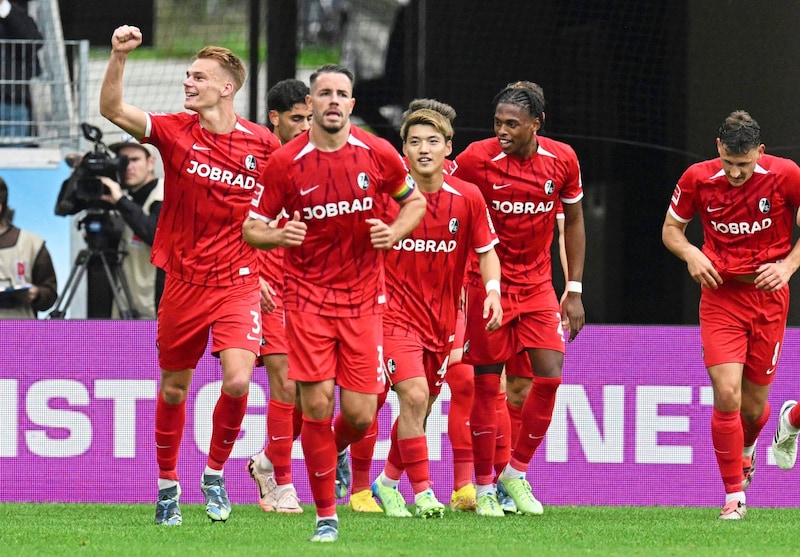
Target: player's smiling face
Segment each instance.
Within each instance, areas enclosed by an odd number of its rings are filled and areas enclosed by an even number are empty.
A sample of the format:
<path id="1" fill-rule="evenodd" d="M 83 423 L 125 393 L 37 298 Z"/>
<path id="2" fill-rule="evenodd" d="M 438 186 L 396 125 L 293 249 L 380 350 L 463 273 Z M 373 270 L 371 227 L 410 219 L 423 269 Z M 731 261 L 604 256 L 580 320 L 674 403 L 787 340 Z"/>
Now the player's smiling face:
<path id="1" fill-rule="evenodd" d="M 537 144 L 535 137 L 536 132 L 541 126 L 540 120 L 531 116 L 525 108 L 516 104 L 500 103 L 496 108 L 494 118 L 494 131 L 504 153 L 521 158 L 527 158 L 535 151 Z"/>
<path id="2" fill-rule="evenodd" d="M 447 140 L 434 126 L 425 124 L 418 124 L 409 126 L 403 148 L 403 152 L 408 159 L 410 168 L 412 172 L 412 176 L 416 175 L 427 177 L 442 173 L 445 157 L 452 153 L 452 142 Z"/>
<path id="3" fill-rule="evenodd" d="M 186 72 L 187 76 L 183 83 L 185 95 L 184 108 L 198 112 L 205 108 L 215 106 L 224 91 L 233 89 L 233 85 L 226 77 L 226 73 L 214 59 L 202 58 L 194 61 Z"/>
<path id="4" fill-rule="evenodd" d="M 335 72 L 324 72 L 317 77 L 309 95 L 315 125 L 319 125 L 330 133 L 334 133 L 344 128 L 348 122 L 356 100 L 352 96 L 352 83 L 346 74 Z"/>
<path id="5" fill-rule="evenodd" d="M 758 160 L 765 150 L 763 143 L 756 148 L 752 149 L 746 153 L 731 153 L 717 138 L 717 147 L 724 173 L 732 186 L 737 187 L 742 185 L 753 175 Z"/>

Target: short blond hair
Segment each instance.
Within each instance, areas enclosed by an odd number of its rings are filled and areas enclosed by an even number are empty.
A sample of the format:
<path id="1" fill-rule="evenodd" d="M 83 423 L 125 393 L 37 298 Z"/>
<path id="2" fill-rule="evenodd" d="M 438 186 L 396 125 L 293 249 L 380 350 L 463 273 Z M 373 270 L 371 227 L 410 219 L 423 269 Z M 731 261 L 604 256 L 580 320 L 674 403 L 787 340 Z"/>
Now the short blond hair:
<path id="1" fill-rule="evenodd" d="M 224 47 L 214 46 L 206 46 L 198 51 L 195 57 L 197 59 L 211 59 L 216 61 L 223 69 L 229 73 L 233 80 L 234 89 L 237 93 L 244 84 L 247 74 L 246 68 L 241 59 L 230 50 Z"/>
<path id="2" fill-rule="evenodd" d="M 414 125 L 429 125 L 434 127 L 438 132 L 442 134 L 447 141 L 451 140 L 454 134 L 453 128 L 449 119 L 441 113 L 435 110 L 425 108 L 414 111 L 407 115 L 404 120 L 401 127 L 400 134 L 402 140 L 405 144 L 409 128 Z"/>

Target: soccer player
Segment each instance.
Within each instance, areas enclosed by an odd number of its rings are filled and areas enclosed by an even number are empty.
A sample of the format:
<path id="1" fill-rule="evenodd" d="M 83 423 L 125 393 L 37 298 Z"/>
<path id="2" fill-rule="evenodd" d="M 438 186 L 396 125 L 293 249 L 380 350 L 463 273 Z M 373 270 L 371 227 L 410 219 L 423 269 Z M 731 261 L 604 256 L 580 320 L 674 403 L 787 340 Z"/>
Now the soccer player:
<path id="1" fill-rule="evenodd" d="M 264 188 L 256 192 L 250 214 L 243 227 L 245 240 L 259 248 L 288 247 L 284 255 L 284 301 L 290 378 L 299 384 L 303 420 L 301 440 L 317 515 L 312 542 L 332 542 L 338 538 L 338 520 L 335 504 L 335 474 L 340 452 L 363 435 L 375 416 L 378 394 L 384 391 L 385 381 L 382 354 L 382 313 L 385 300 L 383 254 L 415 227 L 425 214 L 425 199 L 407 178 L 401 158 L 389 143 L 352 125 L 349 118 L 356 100 L 352 97 L 353 75 L 347 68 L 329 63 L 311 74 L 309 102 L 313 116 L 312 127 L 276 152 L 266 165 Z M 385 214 L 384 194 L 402 206 L 395 221 L 388 224 L 379 218 Z M 333 424 L 334 384 L 340 387 L 340 413 Z M 280 228 L 271 228 L 268 223 L 278 218 L 284 209 L 291 218 Z"/>
<path id="2" fill-rule="evenodd" d="M 159 470 L 155 524 L 178 525 L 182 520 L 179 504 L 181 489 L 177 472 L 177 460 L 186 417 L 185 403 L 194 371 L 212 331 L 212 353 L 219 357 L 222 369 L 222 389 L 213 413 L 212 433 L 206 467 L 201 482 L 207 516 L 213 521 L 226 521 L 232 510 L 224 485 L 223 469 L 237 438 L 245 411 L 250 378 L 261 339 L 257 251 L 243 241 L 241 226 L 268 157 L 280 144 L 269 129 L 240 118 L 234 111 L 234 97 L 246 78 L 246 70 L 241 60 L 227 49 L 208 45 L 199 51 L 188 69 L 183 83 L 186 113 L 169 114 L 144 111 L 123 101 L 123 72 L 128 54 L 143 42 L 140 28 L 125 25 L 117 28 L 112 35 L 112 50 L 100 94 L 100 113 L 139 140 L 155 145 L 163 155 L 165 171 L 164 200 L 152 250 L 152 262 L 166 272 L 165 286 L 158 313 L 157 339 L 161 380 L 155 415 L 156 456 Z"/>
<path id="3" fill-rule="evenodd" d="M 295 382 L 288 378 L 288 362 L 284 329 L 284 315 L 282 299 L 283 285 L 283 248 L 276 248 L 268 251 L 259 250 L 262 297 L 262 327 L 263 341 L 260 351 L 260 359 L 268 374 L 270 398 L 267 411 L 267 443 L 263 451 L 249 459 L 247 469 L 259 488 L 259 504 L 265 512 L 303 513 L 292 479 L 291 453 L 294 440 L 299 436 L 302 421 L 302 414 L 297 406 Z M 311 111 L 306 102 L 309 89 L 303 82 L 295 79 L 287 79 L 279 82 L 270 89 L 267 96 L 269 122 L 282 145 L 309 129 L 311 122 Z M 281 222 L 277 220 L 272 222 L 277 226 Z"/>
<path id="4" fill-rule="evenodd" d="M 446 158 L 452 151 L 453 130 L 449 120 L 436 110 L 422 109 L 409 114 L 402 124 L 401 135 L 411 177 L 426 197 L 428 209 L 420 225 L 388 253 L 386 260 L 388 305 L 384 320 L 384 352 L 389 380 L 399 399 L 400 412 L 391 432 L 391 446 L 384 470 L 372 484 L 373 493 L 388 516 L 399 517 L 411 516 L 398 489 L 401 475 L 405 470 L 415 495 L 415 517 L 443 517 L 444 506 L 437 501 L 430 487 L 425 420 L 441 389 L 447 369 L 447 362 L 455 334 L 457 310 L 467 264 L 471 255 L 476 253 L 478 272 L 488 294 L 481 309 L 488 330 L 495 330 L 503 320 L 500 302 L 500 264 L 494 249 L 497 242 L 483 197 L 475 186 L 443 173 Z"/>
<path id="5" fill-rule="evenodd" d="M 714 404 L 711 420 L 711 437 L 726 495 L 719 519 L 744 519 L 747 510 L 744 490 L 750 485 L 755 469 L 755 450 L 758 436 L 769 417 L 768 391 L 774 378 L 785 328 L 789 302 L 788 281 L 800 264 L 800 247 L 791 244 L 795 215 L 800 204 L 800 169 L 793 161 L 765 154 L 758 123 L 746 112 L 739 110 L 730 114 L 720 126 L 716 144 L 719 157 L 692 165 L 683 174 L 675 187 L 662 229 L 662 240 L 667 248 L 686 263 L 689 274 L 701 287 L 699 315 L 703 357 L 713 388 Z M 700 217 L 704 242 L 701 249 L 690 243 L 685 233 L 688 224 L 695 215 Z"/>
<path id="6" fill-rule="evenodd" d="M 560 385 L 565 345 L 561 322 L 563 313 L 569 321 L 570 340 L 574 339 L 584 325 L 584 311 L 581 296 L 585 249 L 585 235 L 581 202 L 583 195 L 578 161 L 573 149 L 565 144 L 537 134 L 543 122 L 544 99 L 537 85 L 514 83 L 501 90 L 494 99 L 494 137 L 472 143 L 457 157 L 455 175 L 478 185 L 484 196 L 500 241 L 497 248 L 502 270 L 504 323 L 497 331 L 489 332 L 485 329 L 486 320 L 479 312 L 486 294 L 475 274 L 471 273 L 467 290 L 467 316 L 464 361 L 475 366 L 473 407 L 470 418 L 472 437 L 478 515 L 503 516 L 496 491 L 502 489 L 512 497 L 519 511 L 525 514 L 542 514 L 543 508 L 533 495 L 525 474 L 530 461 L 545 435 L 551 420 L 557 389 Z M 511 459 L 494 486 L 492 473 L 497 425 L 496 403 L 504 364 L 517 352 L 518 345 L 526 349 L 533 371 L 533 382 L 522 407 L 520 429 Z M 559 198 L 563 202 L 565 247 L 569 271 L 568 294 L 560 306 L 552 284 L 550 251 L 556 224 L 556 202 Z"/>

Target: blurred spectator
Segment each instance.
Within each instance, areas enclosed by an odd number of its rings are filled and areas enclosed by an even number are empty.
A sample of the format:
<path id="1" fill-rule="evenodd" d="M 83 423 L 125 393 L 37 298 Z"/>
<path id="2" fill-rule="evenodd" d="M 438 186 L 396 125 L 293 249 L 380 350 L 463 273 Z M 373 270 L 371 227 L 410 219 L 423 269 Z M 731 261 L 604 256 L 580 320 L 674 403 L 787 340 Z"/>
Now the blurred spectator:
<path id="1" fill-rule="evenodd" d="M 9 40 L 41 41 L 43 38 L 35 22 L 28 14 L 25 5 L 7 0 L 0 0 L 0 136 L 31 136 L 30 124 L 31 118 L 31 96 L 28 81 L 41 73 L 38 58 L 38 51 L 43 43 L 5 42 Z"/>
<path id="2" fill-rule="evenodd" d="M 36 318 L 36 311 L 44 311 L 52 307 L 57 298 L 57 281 L 51 258 L 42 238 L 35 234 L 18 228 L 12 225 L 13 211 L 8 205 L 8 189 L 4 180 L 0 177 L 0 319 L 15 319 Z"/>

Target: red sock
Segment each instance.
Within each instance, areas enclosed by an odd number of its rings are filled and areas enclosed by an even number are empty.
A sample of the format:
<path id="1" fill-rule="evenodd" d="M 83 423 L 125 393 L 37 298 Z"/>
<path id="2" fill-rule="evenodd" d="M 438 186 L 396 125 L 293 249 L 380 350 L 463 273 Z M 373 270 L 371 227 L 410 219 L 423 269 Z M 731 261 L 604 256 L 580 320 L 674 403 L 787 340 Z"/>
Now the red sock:
<path id="1" fill-rule="evenodd" d="M 800 404 L 795 404 L 787 414 L 789 424 L 796 428 L 800 428 Z"/>
<path id="2" fill-rule="evenodd" d="M 506 397 L 506 392 L 498 393 L 496 404 L 497 420 L 497 425 L 496 440 L 494 462 L 495 479 L 502 471 L 508 463 L 511 455 L 511 434 L 510 436 L 511 424 L 507 408 Z"/>
<path id="3" fill-rule="evenodd" d="M 399 481 L 404 470 L 404 465 L 399 446 L 399 441 L 397 431 L 397 420 L 394 421 L 390 436 L 390 448 L 384 468 L 384 475 L 388 478 L 394 480 Z"/>
<path id="4" fill-rule="evenodd" d="M 741 423 L 743 431 L 743 446 L 749 447 L 755 443 L 759 435 L 769 418 L 770 414 L 770 403 L 767 401 L 762 415 L 754 422 L 750 422 L 741 417 Z"/>
<path id="5" fill-rule="evenodd" d="M 448 368 L 446 377 L 451 393 L 448 414 L 448 434 L 453 450 L 471 450 L 471 434 L 469 424 L 473 395 L 473 367 L 466 364 L 460 363 Z"/>
<path id="6" fill-rule="evenodd" d="M 454 456 L 453 483 L 453 491 L 456 491 L 466 485 L 472 483 L 473 468 L 472 459 L 472 450 L 466 451 L 461 450 L 457 452 L 454 448 L 453 458 Z"/>
<path id="7" fill-rule="evenodd" d="M 506 407 L 510 422 L 511 447 L 515 446 L 521 426 L 522 418 L 522 407 L 513 406 L 510 402 L 506 401 Z"/>
<path id="8" fill-rule="evenodd" d="M 453 457 L 453 492 L 472 482 L 473 469 L 472 462 L 472 447 L 469 420 L 473 397 L 474 386 L 473 381 L 474 374 L 473 367 L 467 364 L 460 363 L 449 366 L 446 376 L 451 395 L 448 413 L 448 435 L 452 449 Z"/>
<path id="9" fill-rule="evenodd" d="M 177 464 L 180 446 L 186 418 L 185 401 L 175 405 L 170 405 L 165 401 L 161 392 L 159 390 L 155 412 L 155 433 L 156 455 L 159 471 L 159 478 L 178 481 Z"/>
<path id="10" fill-rule="evenodd" d="M 294 403 L 286 403 L 270 399 L 268 406 L 267 421 L 268 443 L 265 449 L 265 454 L 273 464 L 276 483 L 280 485 L 286 485 L 292 483 L 291 463 L 291 455 L 293 440 L 293 416 L 295 409 Z"/>
<path id="11" fill-rule="evenodd" d="M 232 397 L 222 390 L 215 406 L 212 417 L 212 434 L 207 462 L 207 466 L 215 470 L 222 470 L 233 449 L 234 444 L 239 434 L 243 418 L 246 411 L 248 395 L 246 394 L 238 398 Z"/>
<path id="12" fill-rule="evenodd" d="M 379 420 L 381 411 L 385 404 L 386 399 L 388 395 L 388 391 L 378 395 L 376 415 L 370 427 L 364 432 L 364 436 L 359 440 L 351 444 L 350 449 L 352 479 L 351 488 L 351 493 L 357 493 L 371 488 L 371 467 L 374 453 L 374 449 L 379 431 Z"/>
<path id="13" fill-rule="evenodd" d="M 430 484 L 428 453 L 427 441 L 425 435 L 417 437 L 398 440 L 398 446 L 402 459 L 406 474 L 412 487 L 413 493 L 416 494 L 423 492 L 430 488 Z"/>
<path id="14" fill-rule="evenodd" d="M 336 443 L 331 429 L 332 419 L 314 420 L 304 416 L 302 430 L 300 438 L 303 449 L 309 482 L 318 516 L 334 516 L 336 512 L 334 491 L 335 487 L 335 471 L 337 463 Z"/>
<path id="15" fill-rule="evenodd" d="M 500 385 L 500 375 L 489 373 L 474 376 L 474 392 L 473 403 L 470 416 L 470 424 L 472 435 L 473 462 L 476 479 L 476 483 L 480 485 L 488 485 L 492 483 L 497 424 L 496 400 Z"/>
<path id="16" fill-rule="evenodd" d="M 354 443 L 350 447 L 350 452 L 352 472 L 352 476 L 351 493 L 357 493 L 371 488 L 371 480 L 370 475 L 373 456 L 379 430 L 379 424 L 378 413 L 375 418 L 362 439 Z"/>
<path id="17" fill-rule="evenodd" d="M 744 435 L 742 429 L 740 411 L 728 412 L 721 412 L 715 408 L 712 412 L 711 425 L 711 431 L 713 446 L 726 493 L 731 493 L 742 491 L 743 472 L 742 467 L 742 455 L 744 443 L 743 439 Z"/>
<path id="18" fill-rule="evenodd" d="M 536 450 L 541 443 L 550 425 L 558 387 L 561 383 L 561 377 L 552 378 L 535 376 L 530 390 L 522 408 L 522 420 L 520 430 L 511 460 L 512 467 L 519 470 L 526 470 Z"/>
<path id="19" fill-rule="evenodd" d="M 347 447 L 363 438 L 369 428 L 360 430 L 348 423 L 341 413 L 333 419 L 333 429 L 335 437 L 337 452 L 340 452 L 346 449 Z"/>

